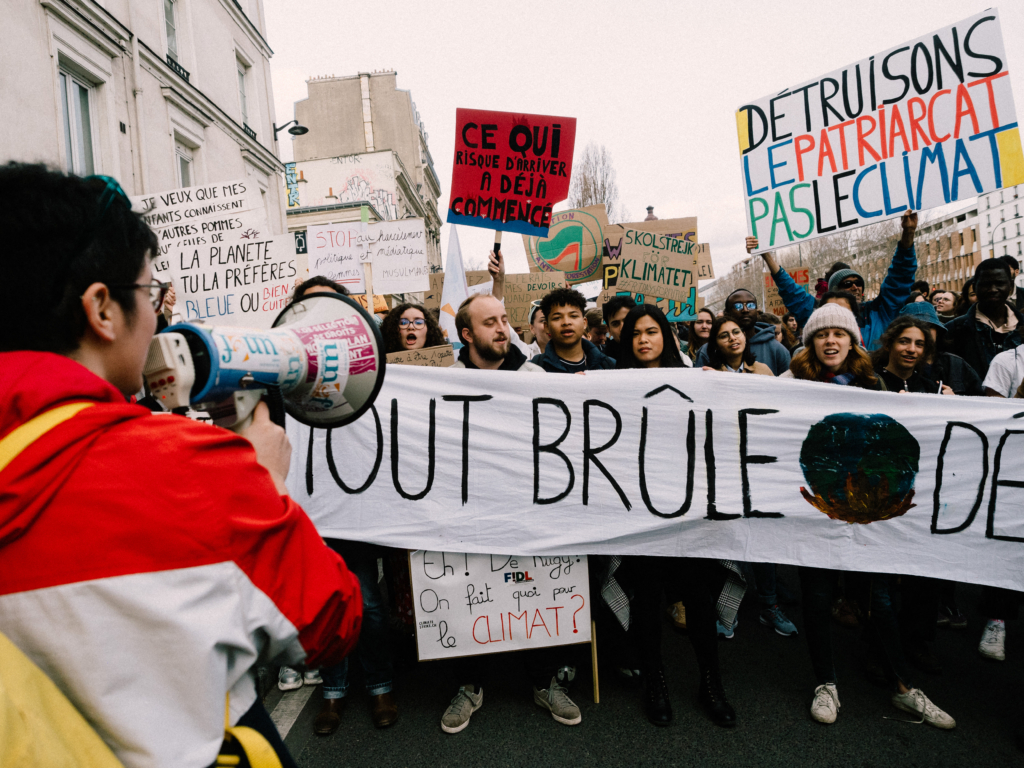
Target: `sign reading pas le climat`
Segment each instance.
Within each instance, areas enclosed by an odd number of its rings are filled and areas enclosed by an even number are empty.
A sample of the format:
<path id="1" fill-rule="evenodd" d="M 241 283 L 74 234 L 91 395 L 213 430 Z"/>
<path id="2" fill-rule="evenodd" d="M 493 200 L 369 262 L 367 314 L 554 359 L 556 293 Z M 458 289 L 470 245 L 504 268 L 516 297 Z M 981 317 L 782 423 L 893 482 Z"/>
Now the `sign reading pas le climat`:
<path id="1" fill-rule="evenodd" d="M 896 217 L 906 210 L 925 210 L 1024 182 L 1024 161 L 998 13 L 994 8 L 872 56 L 840 70 L 742 106 L 736 114 L 748 228 L 764 250 Z"/>

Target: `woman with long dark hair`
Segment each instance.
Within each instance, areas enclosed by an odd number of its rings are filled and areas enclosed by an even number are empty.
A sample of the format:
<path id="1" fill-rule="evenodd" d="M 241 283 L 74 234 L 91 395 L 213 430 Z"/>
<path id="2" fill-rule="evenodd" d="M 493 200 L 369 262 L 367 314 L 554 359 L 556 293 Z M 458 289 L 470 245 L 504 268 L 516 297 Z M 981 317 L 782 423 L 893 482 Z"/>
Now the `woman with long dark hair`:
<path id="1" fill-rule="evenodd" d="M 977 301 L 977 297 L 974 285 L 975 281 L 974 277 L 970 277 L 962 285 L 959 297 L 954 310 L 956 316 L 959 317 L 966 314 Z"/>
<path id="2" fill-rule="evenodd" d="M 687 329 L 687 345 L 685 351 L 691 362 L 696 361 L 697 356 L 709 339 L 711 325 L 715 319 L 714 313 L 709 308 L 701 308 L 697 314 L 697 319 L 686 323 Z"/>
<path id="3" fill-rule="evenodd" d="M 380 326 L 386 353 L 399 352 L 446 344 L 443 333 L 433 315 L 420 304 L 404 303 L 396 306 L 386 315 Z"/>
<path id="4" fill-rule="evenodd" d="M 711 327 L 710 338 L 707 347 L 708 367 L 717 371 L 745 372 L 773 376 L 772 370 L 762 363 L 757 362 L 743 331 L 733 319 L 727 316 L 715 319 Z"/>
<path id="5" fill-rule="evenodd" d="M 715 601 L 725 579 L 725 572 L 715 559 L 652 557 L 635 555 L 612 559 L 613 566 L 604 579 L 605 583 L 614 580 L 633 593 L 629 608 L 628 635 L 639 656 L 644 688 L 644 706 L 648 718 L 654 725 L 668 725 L 673 717 L 661 654 L 661 597 L 663 588 L 668 594 L 670 604 L 681 598 L 686 607 L 687 630 L 700 668 L 699 699 L 709 717 L 718 725 L 728 727 L 735 726 L 735 712 L 727 700 L 721 680 L 718 656 Z M 664 313 L 655 305 L 639 305 L 630 310 L 623 323 L 617 369 L 677 368 L 684 366 L 670 333 Z"/>
<path id="6" fill-rule="evenodd" d="M 617 368 L 653 368 L 686 367 L 681 358 L 681 353 L 669 326 L 666 316 L 657 306 L 644 304 L 633 307 L 624 319 L 620 338 L 620 355 L 617 361 Z"/>
<path id="7" fill-rule="evenodd" d="M 855 341 L 861 331 L 853 314 L 837 304 L 825 304 L 811 315 L 803 331 L 804 350 L 792 360 L 790 369 L 783 377 L 884 391 L 885 387 L 873 370 L 870 357 Z M 910 686 L 908 665 L 905 660 L 898 625 L 892 606 L 889 584 L 891 576 L 884 574 L 846 573 L 844 578 L 849 589 L 861 596 L 868 617 L 867 634 L 870 645 L 887 678 L 894 686 L 891 702 L 897 708 L 907 712 L 938 728 L 949 729 L 955 727 L 954 719 L 933 704 L 921 690 Z M 828 724 L 836 721 L 839 703 L 831 639 L 831 609 L 838 573 L 832 570 L 799 566 L 803 603 L 804 627 L 817 684 L 810 710 L 813 719 Z M 830 399 L 843 398 L 840 390 Z"/>

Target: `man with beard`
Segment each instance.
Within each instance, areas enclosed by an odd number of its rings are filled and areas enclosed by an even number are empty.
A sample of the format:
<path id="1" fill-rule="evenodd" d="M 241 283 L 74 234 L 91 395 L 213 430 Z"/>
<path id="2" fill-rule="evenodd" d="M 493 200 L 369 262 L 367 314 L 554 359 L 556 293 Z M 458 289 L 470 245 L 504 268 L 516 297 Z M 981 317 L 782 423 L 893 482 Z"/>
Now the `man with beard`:
<path id="1" fill-rule="evenodd" d="M 543 368 L 530 362 L 524 353 L 511 343 L 507 323 L 507 313 L 503 304 L 492 295 L 477 294 L 470 297 L 460 305 L 456 318 L 456 327 L 464 346 L 459 350 L 458 361 L 451 367 L 494 370 L 543 372 Z"/>

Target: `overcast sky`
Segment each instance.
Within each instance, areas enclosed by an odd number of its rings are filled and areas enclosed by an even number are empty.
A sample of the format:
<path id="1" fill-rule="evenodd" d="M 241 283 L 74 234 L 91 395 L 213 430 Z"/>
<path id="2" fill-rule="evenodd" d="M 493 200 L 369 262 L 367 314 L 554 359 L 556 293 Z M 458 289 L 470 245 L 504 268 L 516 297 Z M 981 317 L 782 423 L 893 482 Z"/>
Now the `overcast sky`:
<path id="1" fill-rule="evenodd" d="M 335 0 L 265 0 L 278 125 L 293 118 L 293 102 L 305 98 L 307 77 L 395 69 L 399 88 L 410 90 L 426 129 L 443 193 L 438 206 L 444 220 L 454 152 L 455 109 L 462 107 L 577 117 L 577 152 L 590 141 L 607 146 L 617 172 L 620 198 L 636 221 L 642 219 L 651 204 L 660 218 L 698 216 L 699 239 L 710 244 L 718 274 L 744 256 L 744 206 L 734 111 L 743 104 L 839 68 L 992 7 L 972 0 L 890 0 L 842 3 L 811 0 L 760 2 L 569 2 L 522 0 L 507 3 L 423 2 L 342 3 Z M 1024 29 L 1024 2 L 1016 0 L 999 8 L 1016 109 L 1024 106 Z M 494 233 L 480 228 L 459 227 L 463 256 L 483 261 Z M 528 270 L 520 236 L 509 233 L 502 242 L 510 272 Z M 291 160 L 290 141 L 281 140 L 283 159 Z M 450 225 L 443 225 L 442 246 L 446 255 Z"/>

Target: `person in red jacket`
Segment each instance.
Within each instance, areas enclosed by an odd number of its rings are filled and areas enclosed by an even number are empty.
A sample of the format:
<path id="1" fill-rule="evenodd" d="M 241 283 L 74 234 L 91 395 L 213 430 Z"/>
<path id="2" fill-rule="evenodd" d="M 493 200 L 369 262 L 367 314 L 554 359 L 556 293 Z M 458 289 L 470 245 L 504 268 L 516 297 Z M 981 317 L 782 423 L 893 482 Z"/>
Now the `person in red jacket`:
<path id="1" fill-rule="evenodd" d="M 336 664 L 356 645 L 361 619 L 360 587 L 341 559 L 326 546 L 303 510 L 288 497 L 284 481 L 292 448 L 263 405 L 243 435 L 171 415 L 154 415 L 126 399 L 141 388 L 143 367 L 166 286 L 154 280 L 149 262 L 159 243 L 112 178 L 66 176 L 39 166 L 9 164 L 0 168 L 0 227 L 11 236 L 0 258 L 7 279 L 0 281 L 0 630 L 53 680 L 126 766 L 209 766 L 217 759 L 227 722 L 252 726 L 267 735 L 286 766 L 293 764 L 256 694 L 256 663 Z"/>

